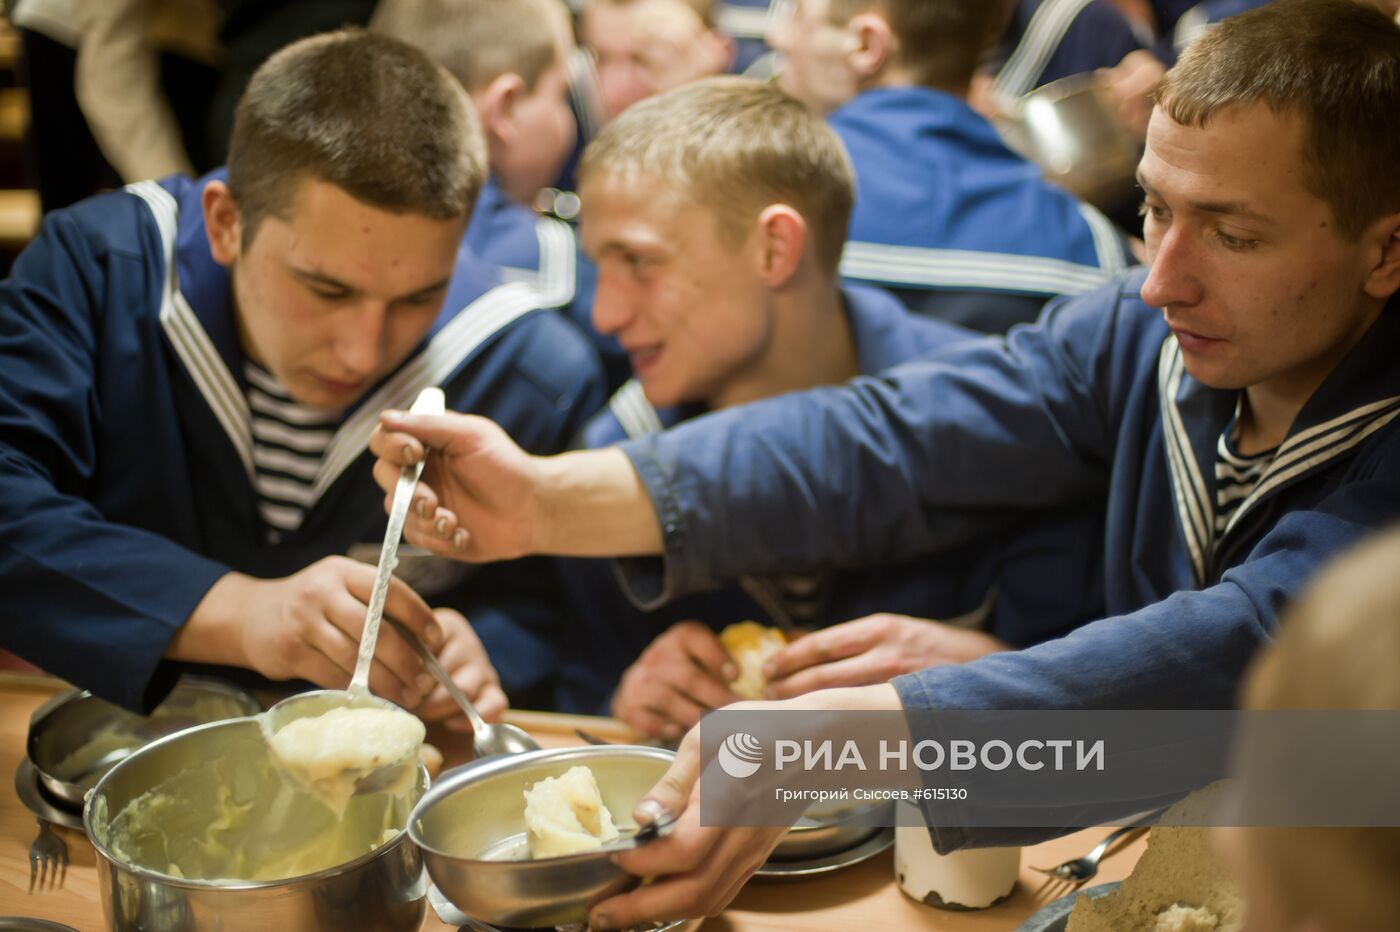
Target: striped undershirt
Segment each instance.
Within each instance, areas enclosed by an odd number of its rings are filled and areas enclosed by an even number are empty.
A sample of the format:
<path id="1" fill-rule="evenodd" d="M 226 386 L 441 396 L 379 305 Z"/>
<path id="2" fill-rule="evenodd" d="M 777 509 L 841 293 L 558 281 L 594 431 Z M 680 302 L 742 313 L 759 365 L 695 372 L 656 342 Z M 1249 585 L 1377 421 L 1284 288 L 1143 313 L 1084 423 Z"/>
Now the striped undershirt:
<path id="1" fill-rule="evenodd" d="M 307 511 L 314 503 L 313 487 L 326 449 L 342 419 L 341 413 L 299 404 L 267 371 L 247 361 L 244 370 L 247 385 L 246 393 L 251 415 L 252 453 L 259 512 L 268 529 L 268 541 L 275 542 L 300 527 Z"/>
<path id="2" fill-rule="evenodd" d="M 1242 455 L 1237 450 L 1238 414 L 1218 439 L 1215 470 L 1216 484 L 1216 504 L 1214 542 L 1218 544 L 1235 513 L 1263 476 L 1277 453 L 1277 447 L 1256 454 Z"/>

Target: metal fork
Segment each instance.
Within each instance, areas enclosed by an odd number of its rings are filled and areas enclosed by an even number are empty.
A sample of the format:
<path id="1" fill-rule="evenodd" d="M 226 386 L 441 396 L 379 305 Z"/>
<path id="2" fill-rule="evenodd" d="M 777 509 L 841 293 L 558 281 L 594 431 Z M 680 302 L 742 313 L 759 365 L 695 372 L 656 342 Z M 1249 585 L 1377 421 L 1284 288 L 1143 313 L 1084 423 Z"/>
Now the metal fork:
<path id="1" fill-rule="evenodd" d="M 1033 893 L 1035 898 L 1053 899 L 1073 891 L 1084 885 L 1097 874 L 1099 863 L 1113 845 L 1121 839 L 1124 846 L 1149 829 L 1148 825 L 1124 826 L 1106 837 L 1086 855 L 1066 861 L 1052 868 L 1031 867 L 1031 869 L 1047 875 L 1047 880 Z"/>
<path id="2" fill-rule="evenodd" d="M 29 893 L 33 894 L 37 878 L 39 892 L 44 891 L 46 881 L 50 890 L 61 888 L 66 878 L 66 872 L 69 862 L 68 848 L 64 841 L 46 820 L 38 818 L 39 833 L 29 849 L 30 875 Z"/>

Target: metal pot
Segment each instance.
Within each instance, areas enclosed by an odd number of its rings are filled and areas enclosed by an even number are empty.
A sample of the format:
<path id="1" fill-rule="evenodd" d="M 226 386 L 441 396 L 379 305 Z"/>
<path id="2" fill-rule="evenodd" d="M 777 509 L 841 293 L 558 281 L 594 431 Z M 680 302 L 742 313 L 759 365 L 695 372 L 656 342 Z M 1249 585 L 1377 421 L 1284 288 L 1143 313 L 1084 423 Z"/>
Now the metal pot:
<path id="1" fill-rule="evenodd" d="M 1007 145 L 1039 166 L 1044 177 L 1097 207 L 1111 211 L 1136 197 L 1135 170 L 1141 154 L 1141 144 L 1116 117 L 1106 91 L 1092 74 L 1070 76 L 1050 83 L 1018 99 L 1002 102 L 1003 112 L 994 122 Z"/>
<path id="2" fill-rule="evenodd" d="M 249 881 L 234 879 L 192 880 L 132 863 L 113 827 L 128 802 L 180 775 L 212 773 L 247 791 L 247 766 L 270 766 L 256 716 L 195 727 L 146 746 L 113 768 L 89 794 L 84 810 L 84 825 L 98 855 L 99 885 L 108 927 L 119 932 L 190 932 L 217 929 L 221 932 L 346 932 L 350 930 L 417 930 L 426 910 L 426 887 L 419 850 L 409 843 L 402 825 L 376 849 L 332 867 L 281 880 Z M 356 819 L 387 803 L 377 795 L 356 797 L 345 818 Z M 320 807 L 320 803 L 295 790 L 295 818 L 306 817 L 301 807 Z M 412 806 L 427 788 L 427 773 L 420 765 L 417 783 L 407 802 Z M 266 819 L 255 823 L 277 829 L 277 819 Z M 260 785 L 252 790 L 260 805 L 265 801 Z M 273 796 L 283 792 L 277 775 Z"/>

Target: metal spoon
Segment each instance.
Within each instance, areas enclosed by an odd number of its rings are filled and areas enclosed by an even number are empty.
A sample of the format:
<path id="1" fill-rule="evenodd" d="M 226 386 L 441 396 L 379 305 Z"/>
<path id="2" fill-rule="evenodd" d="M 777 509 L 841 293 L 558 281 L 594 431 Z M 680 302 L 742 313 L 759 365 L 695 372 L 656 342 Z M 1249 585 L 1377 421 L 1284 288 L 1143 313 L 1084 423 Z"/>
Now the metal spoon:
<path id="1" fill-rule="evenodd" d="M 387 619 L 388 623 L 403 637 L 417 654 L 429 672 L 446 690 L 466 715 L 472 725 L 474 754 L 477 759 L 504 754 L 510 754 L 541 749 L 535 740 L 519 727 L 505 723 L 492 725 L 484 720 L 470 701 L 441 666 L 435 657 L 415 632 L 393 619 Z"/>
<path id="2" fill-rule="evenodd" d="M 264 738 L 270 744 L 273 736 L 292 720 L 322 715 L 336 708 L 380 708 L 408 714 L 395 704 L 371 694 L 368 687 L 368 678 L 373 659 L 389 583 L 397 561 L 397 550 L 414 490 L 423 470 L 425 457 L 415 465 L 403 467 L 395 491 L 374 585 L 361 637 L 355 669 L 348 690 L 319 690 L 292 696 L 277 703 L 262 716 L 261 727 Z M 386 763 L 360 775 L 353 786 L 356 795 L 374 793 L 395 785 L 417 764 L 416 754 L 403 759 Z M 445 409 L 445 395 L 439 388 L 425 388 L 418 396 L 411 408 L 413 414 L 442 415 Z"/>

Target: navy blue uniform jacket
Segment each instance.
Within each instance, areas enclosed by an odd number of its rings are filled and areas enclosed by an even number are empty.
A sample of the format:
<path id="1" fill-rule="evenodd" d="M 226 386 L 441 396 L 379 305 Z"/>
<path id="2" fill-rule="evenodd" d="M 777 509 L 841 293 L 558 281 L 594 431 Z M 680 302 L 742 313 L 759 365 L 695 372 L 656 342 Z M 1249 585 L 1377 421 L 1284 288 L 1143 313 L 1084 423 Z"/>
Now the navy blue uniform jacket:
<path id="1" fill-rule="evenodd" d="M 1049 297 L 1089 292 L 1128 266 L 1125 240 L 1100 212 L 1042 179 L 1039 169 L 1006 147 L 990 123 L 955 96 L 927 88 L 901 87 L 865 91 L 831 114 L 828 122 L 847 148 L 856 172 L 857 195 L 841 266 L 844 278 L 891 289 L 910 309 L 985 332 L 1004 333 L 1012 324 L 1033 320 Z"/>
<path id="2" fill-rule="evenodd" d="M 216 580 L 230 571 L 278 578 L 382 533 L 382 495 L 371 479 L 366 442 L 380 409 L 409 404 L 423 386 L 443 385 L 451 409 L 479 412 L 499 421 L 528 448 L 557 452 L 603 401 L 597 357 L 568 323 L 541 307 L 534 289 L 520 284 L 497 285 L 491 270 L 464 254 L 430 336 L 401 367 L 372 389 L 349 414 L 327 450 L 313 503 L 301 527 L 274 545 L 259 520 L 253 486 L 248 408 L 240 384 L 243 369 L 226 271 L 210 257 L 200 206 L 201 183 L 175 177 L 104 195 L 51 215 L 0 289 L 0 626 L 5 646 L 50 671 L 131 708 L 148 708 L 162 697 L 177 671 L 160 659 L 170 639 Z"/>

